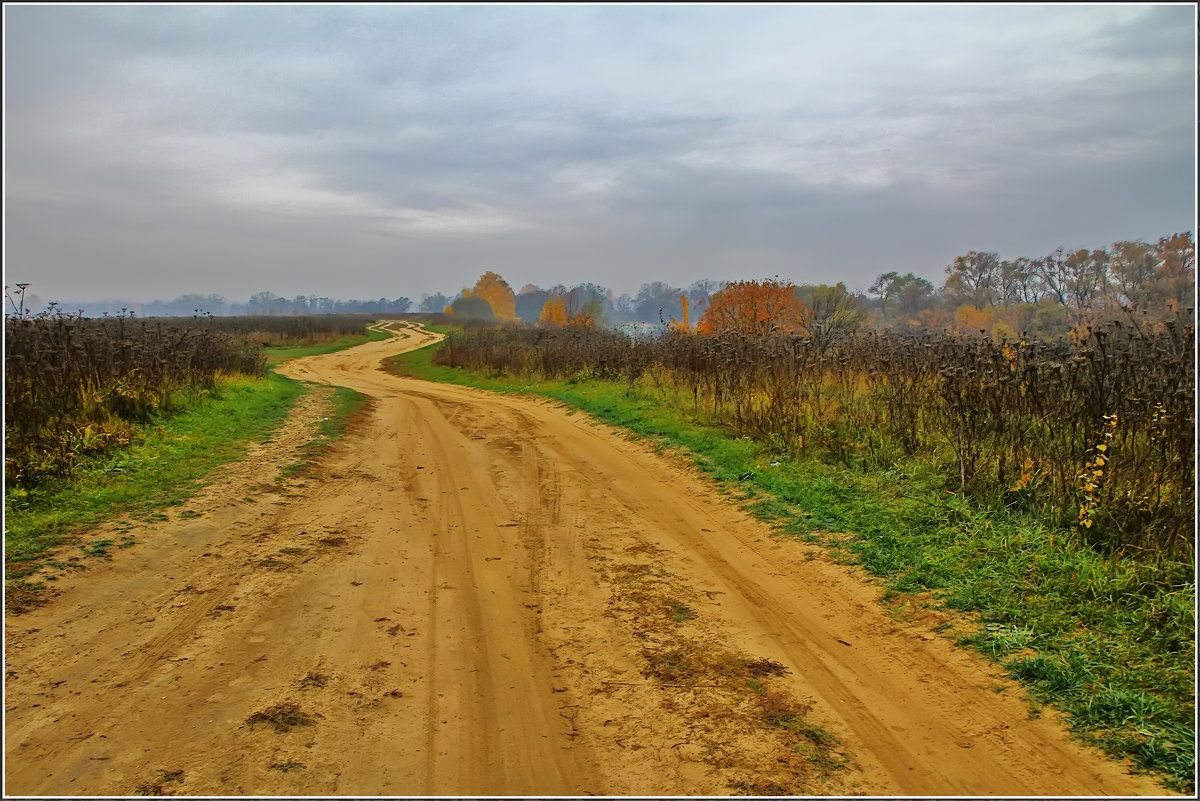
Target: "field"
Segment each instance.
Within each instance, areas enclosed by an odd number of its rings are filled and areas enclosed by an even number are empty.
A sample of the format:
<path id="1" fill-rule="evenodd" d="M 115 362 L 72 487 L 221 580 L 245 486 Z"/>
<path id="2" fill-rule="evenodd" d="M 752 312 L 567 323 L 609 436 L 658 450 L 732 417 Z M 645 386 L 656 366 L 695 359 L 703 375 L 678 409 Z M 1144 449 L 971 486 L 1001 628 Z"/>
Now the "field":
<path id="1" fill-rule="evenodd" d="M 1055 359 L 1067 360 L 1052 394 L 1061 414 L 1111 378 L 1111 342 L 1075 343 L 1086 362 L 1039 342 L 994 350 L 978 342 L 866 340 L 851 350 L 805 353 L 795 341 L 734 350 L 738 342 L 676 338 L 645 344 L 594 332 L 452 331 L 441 349 L 425 347 L 438 337 L 407 324 L 389 326 L 395 337 L 280 364 L 278 386 L 309 388 L 277 433 L 249 445 L 249 456 L 181 506 L 84 520 L 75 565 L 58 573 L 56 599 L 7 617 L 6 789 L 24 793 L 339 794 L 1158 794 L 1194 786 L 1192 554 L 1181 538 L 1172 433 L 1180 421 L 1159 416 L 1151 428 L 1131 404 L 1092 421 L 1029 435 L 1051 415 L 1021 389 Z M 1126 457 L 1160 472 L 1165 489 L 1137 529 L 1117 493 L 1142 490 Z M 999 425 L 989 410 L 999 392 L 1023 402 L 1019 419 Z M 1102 454 L 1106 482 L 1088 491 L 1078 468 Z M 939 357 L 994 370 L 945 377 Z M 1143 366 L 1114 363 L 1129 381 L 1144 382 Z M 1054 454 L 1075 460 L 1055 487 Z M 40 562 L 68 557 L 52 543 Z M 894 418 L 870 408 L 890 397 Z M 1100 512 L 1081 515 L 1090 491 Z M 1057 511 L 1056 490 L 1077 505 Z M 1128 347 L 1175 348 L 1171 339 Z M 920 423 L 906 443 L 904 418 Z"/>

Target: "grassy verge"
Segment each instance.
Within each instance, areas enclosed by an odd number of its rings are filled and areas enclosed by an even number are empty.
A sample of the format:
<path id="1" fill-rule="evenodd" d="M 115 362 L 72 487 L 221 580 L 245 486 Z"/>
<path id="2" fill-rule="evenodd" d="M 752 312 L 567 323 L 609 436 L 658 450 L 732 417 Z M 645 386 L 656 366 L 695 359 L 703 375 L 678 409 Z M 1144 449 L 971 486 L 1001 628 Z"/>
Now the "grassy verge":
<path id="1" fill-rule="evenodd" d="M 215 467 L 242 459 L 250 443 L 263 441 L 281 426 L 296 399 L 306 391 L 302 383 L 271 372 L 265 379 L 233 378 L 224 381 L 217 396 L 199 399 L 182 412 L 138 427 L 130 445 L 98 456 L 78 466 L 72 477 L 43 484 L 31 490 L 12 488 L 5 493 L 5 555 L 6 611 L 20 612 L 46 601 L 45 585 L 28 579 L 46 565 L 67 566 L 54 555 L 89 527 L 123 516 L 154 520 L 159 509 L 180 504 L 192 495 Z M 334 388 L 331 415 L 317 424 L 313 440 L 305 447 L 301 461 L 284 471 L 285 475 L 300 474 L 331 449 L 353 419 L 364 410 L 366 398 L 345 388 Z M 301 356 L 322 354 L 390 336 L 373 330 L 364 336 L 341 338 L 304 347 L 268 348 L 270 365 Z M 105 556 L 111 543 L 101 543 L 83 551 L 86 556 Z M 134 544 L 129 537 L 116 547 Z"/>
<path id="2" fill-rule="evenodd" d="M 349 427 L 363 418 L 370 409 L 369 400 L 366 396 L 344 387 L 334 387 L 330 398 L 331 407 L 329 416 L 316 423 L 313 437 L 301 450 L 300 460 L 282 470 L 279 477 L 281 481 L 290 477 L 306 474 L 324 457 L 335 450 L 337 441 L 341 438 Z"/>
<path id="3" fill-rule="evenodd" d="M 1141 770 L 1159 773 L 1171 788 L 1191 793 L 1195 785 L 1195 612 L 1194 567 L 1190 564 L 1104 556 L 1081 544 L 1072 531 L 1052 530 L 1026 516 L 983 509 L 945 490 L 942 476 L 919 464 L 898 464 L 885 471 L 854 470 L 813 457 L 791 460 L 759 443 L 687 416 L 651 388 L 594 381 L 542 382 L 479 374 L 432 364 L 435 346 L 390 359 L 389 368 L 408 375 L 504 392 L 530 393 L 556 399 L 685 456 L 755 515 L 773 524 L 780 533 L 821 543 L 844 563 L 859 565 L 886 586 L 885 600 L 898 616 L 937 616 L 945 635 L 994 659 L 1027 688 L 1033 715 L 1046 703 L 1062 711 L 1073 734 L 1114 756 L 1130 758 Z"/>
<path id="4" fill-rule="evenodd" d="M 241 458 L 251 441 L 261 441 L 281 425 L 296 398 L 304 391 L 301 383 L 273 374 L 264 379 L 232 378 L 223 383 L 219 396 L 198 401 L 190 409 L 152 425 L 140 426 L 131 445 L 96 458 L 80 466 L 71 478 L 48 483 L 31 490 L 11 489 L 5 495 L 5 542 L 6 576 L 13 598 L 20 598 L 41 587 L 20 582 L 43 565 L 47 556 L 79 531 L 120 515 L 145 516 L 160 508 L 181 503 L 198 487 L 200 480 L 215 467 Z"/>
<path id="5" fill-rule="evenodd" d="M 390 338 L 390 334 L 375 330 L 371 330 L 360 336 L 344 337 L 307 345 L 285 346 L 271 346 L 264 348 L 267 355 L 267 366 L 272 367 L 289 360 L 301 357 L 326 354 L 372 341 L 384 340 Z"/>

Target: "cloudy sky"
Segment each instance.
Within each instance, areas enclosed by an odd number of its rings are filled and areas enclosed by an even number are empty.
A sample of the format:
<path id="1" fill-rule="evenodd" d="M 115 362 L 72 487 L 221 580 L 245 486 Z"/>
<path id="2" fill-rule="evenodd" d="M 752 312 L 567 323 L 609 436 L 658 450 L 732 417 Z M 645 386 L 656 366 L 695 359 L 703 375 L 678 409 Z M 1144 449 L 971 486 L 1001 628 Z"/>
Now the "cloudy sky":
<path id="1" fill-rule="evenodd" d="M 648 280 L 683 286 L 697 279 L 783 278 L 864 288 L 882 271 L 913 271 L 941 284 L 943 267 L 966 250 L 993 250 L 1008 258 L 1192 230 L 1195 224 L 1196 14 L 1194 6 L 346 6 L 31 6 L 4 5 L 5 282 L 28 281 L 43 299 L 165 298 L 196 291 L 242 301 L 258 290 L 346 298 L 453 293 L 493 268 L 513 285 L 594 282 L 631 295 Z"/>

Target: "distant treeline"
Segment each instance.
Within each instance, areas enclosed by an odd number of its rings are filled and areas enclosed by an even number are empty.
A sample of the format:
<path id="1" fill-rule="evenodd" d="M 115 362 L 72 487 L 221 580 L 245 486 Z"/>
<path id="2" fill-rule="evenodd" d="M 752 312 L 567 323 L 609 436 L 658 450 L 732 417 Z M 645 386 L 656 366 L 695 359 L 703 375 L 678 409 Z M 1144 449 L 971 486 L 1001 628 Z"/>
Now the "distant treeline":
<path id="1" fill-rule="evenodd" d="M 1096 250 L 1060 248 L 1045 256 L 1003 259 L 995 252 L 970 251 L 947 266 L 941 287 L 913 273 L 882 272 L 864 292 L 849 290 L 844 283 L 794 285 L 785 280 L 780 284 L 791 287 L 804 318 L 844 329 L 868 328 L 919 331 L 947 330 L 1012 338 L 1027 333 L 1053 337 L 1085 330 L 1089 323 L 1135 314 L 1142 318 L 1159 319 L 1192 308 L 1195 285 L 1195 248 L 1191 231 L 1162 237 L 1157 242 L 1121 241 Z M 442 294 L 424 295 L 418 307 L 423 311 L 445 310 L 460 320 L 547 326 L 614 328 L 634 324 L 686 329 L 699 320 L 727 288 L 742 285 L 705 279 L 683 288 L 656 281 L 643 284 L 635 295 L 620 294 L 592 282 L 543 288 L 528 283 L 515 292 L 500 275 L 490 271 L 483 274 L 476 285 L 450 297 Z"/>
<path id="2" fill-rule="evenodd" d="M 185 294 L 170 300 L 156 300 L 142 303 L 125 300 L 93 301 L 58 301 L 53 304 L 53 309 L 72 314 L 82 313 L 86 317 L 125 316 L 131 313 L 139 317 L 246 316 L 289 316 L 367 314 L 372 315 L 401 314 L 413 311 L 413 302 L 407 297 L 371 300 L 341 300 L 327 297 L 307 296 L 284 297 L 270 292 L 259 292 L 243 303 L 228 300 L 217 294 Z M 34 313 L 45 310 L 47 305 L 31 294 L 27 309 Z M 5 312 L 15 312 L 10 306 Z"/>
<path id="3" fill-rule="evenodd" d="M 796 298 L 820 316 L 823 306 L 854 327 L 908 330 L 952 330 L 1010 338 L 1025 332 L 1057 337 L 1094 321 L 1134 313 L 1154 318 L 1192 306 L 1195 284 L 1195 246 L 1191 231 L 1162 237 L 1155 242 L 1121 241 L 1095 250 L 1059 248 L 1046 256 L 1002 259 L 997 252 L 969 251 L 946 266 L 941 287 L 911 272 L 883 271 L 864 292 L 846 288 L 845 283 L 795 285 Z M 631 296 L 591 282 L 543 288 L 529 283 L 516 292 L 499 274 L 487 270 L 473 288 L 465 287 L 453 295 L 425 293 L 418 302 L 406 297 L 348 300 L 313 295 L 286 297 L 265 290 L 241 304 L 215 294 L 193 294 L 148 302 L 58 302 L 55 308 L 93 318 L 133 313 L 140 317 L 243 316 L 289 316 L 355 314 L 450 313 L 461 322 L 472 320 L 529 325 L 571 323 L 611 329 L 625 325 L 665 326 L 699 320 L 727 281 L 702 279 L 683 289 L 660 281 L 646 282 Z M 25 310 L 37 312 L 45 306 L 31 294 Z"/>

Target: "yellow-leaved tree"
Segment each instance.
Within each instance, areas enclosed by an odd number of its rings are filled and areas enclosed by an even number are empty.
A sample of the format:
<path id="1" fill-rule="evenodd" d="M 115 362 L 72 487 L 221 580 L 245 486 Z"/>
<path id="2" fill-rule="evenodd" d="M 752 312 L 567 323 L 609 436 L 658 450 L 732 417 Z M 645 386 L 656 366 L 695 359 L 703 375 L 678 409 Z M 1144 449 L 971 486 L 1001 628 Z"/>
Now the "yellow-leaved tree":
<path id="1" fill-rule="evenodd" d="M 487 301 L 492 308 L 498 323 L 514 322 L 517 320 L 515 309 L 515 293 L 500 275 L 492 271 L 488 271 L 481 276 L 474 288 L 473 295 Z"/>
<path id="2" fill-rule="evenodd" d="M 554 296 L 547 300 L 543 306 L 539 319 L 538 325 L 542 327 L 561 327 L 567 324 L 567 314 L 564 302 L 561 296 Z"/>

